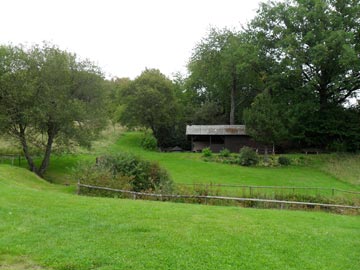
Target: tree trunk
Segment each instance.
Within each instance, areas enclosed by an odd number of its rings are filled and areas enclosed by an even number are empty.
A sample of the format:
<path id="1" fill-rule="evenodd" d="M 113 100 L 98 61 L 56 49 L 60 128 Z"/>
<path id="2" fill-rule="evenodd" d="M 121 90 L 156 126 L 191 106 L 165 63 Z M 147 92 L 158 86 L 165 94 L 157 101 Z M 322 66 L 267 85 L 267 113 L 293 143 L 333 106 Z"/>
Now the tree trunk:
<path id="1" fill-rule="evenodd" d="M 327 106 L 328 102 L 327 91 L 327 89 L 321 88 L 319 91 L 319 96 L 320 110 L 324 110 Z"/>
<path id="2" fill-rule="evenodd" d="M 273 142 L 272 147 L 272 154 L 275 155 L 275 144 Z"/>
<path id="3" fill-rule="evenodd" d="M 234 125 L 235 123 L 235 104 L 236 86 L 237 82 L 236 79 L 236 75 L 233 75 L 233 79 L 231 91 L 230 109 L 230 125 Z"/>
<path id="4" fill-rule="evenodd" d="M 53 128 L 49 128 L 48 133 L 48 138 L 46 147 L 43 160 L 39 169 L 38 174 L 41 177 L 43 177 L 45 172 L 47 169 L 50 163 L 50 159 L 53 142 L 56 134 L 55 130 Z"/>
<path id="5" fill-rule="evenodd" d="M 267 145 L 265 145 L 264 150 L 264 162 L 267 163 L 269 162 L 268 153 L 268 149 Z"/>
<path id="6" fill-rule="evenodd" d="M 26 159 L 29 166 L 29 170 L 38 174 L 38 171 L 30 154 L 28 147 L 26 138 L 25 133 L 26 128 L 21 125 L 20 126 L 20 131 L 18 134 L 22 147 L 24 155 Z"/>

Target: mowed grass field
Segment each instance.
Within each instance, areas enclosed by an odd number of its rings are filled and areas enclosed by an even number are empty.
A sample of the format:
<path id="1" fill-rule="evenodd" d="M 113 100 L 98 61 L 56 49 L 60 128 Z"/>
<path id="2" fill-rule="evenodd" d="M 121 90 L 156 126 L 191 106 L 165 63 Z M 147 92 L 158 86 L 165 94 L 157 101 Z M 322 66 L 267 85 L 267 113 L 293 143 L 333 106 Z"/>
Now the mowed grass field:
<path id="1" fill-rule="evenodd" d="M 97 143 L 92 151 L 69 155 L 57 156 L 53 156 L 51 162 L 46 178 L 55 183 L 76 183 L 76 179 L 73 178 L 72 173 L 73 169 L 78 162 L 86 160 L 91 162 L 95 162 L 95 158 L 104 154 L 115 153 L 122 151 L 131 152 L 136 154 L 145 159 L 157 161 L 162 166 L 166 168 L 176 183 L 215 183 L 245 185 L 264 186 L 283 186 L 333 188 L 360 191 L 360 155 L 352 157 L 347 156 L 340 164 L 338 156 L 324 155 L 307 156 L 303 155 L 307 162 L 303 165 L 294 165 L 286 167 L 276 167 L 272 168 L 258 167 L 246 167 L 235 165 L 223 164 L 212 162 L 205 162 L 199 153 L 163 153 L 143 150 L 140 146 L 141 132 L 126 132 L 117 137 L 113 137 L 111 143 Z M 24 161 L 23 166 L 27 166 Z"/>
<path id="2" fill-rule="evenodd" d="M 40 179 L 25 169 L 12 166 L 0 165 L 0 269 L 48 269 L 69 270 L 96 269 L 100 270 L 119 269 L 253 269 L 330 269 L 339 270 L 360 269 L 360 216 L 347 216 L 318 212 L 267 210 L 141 201 L 76 196 L 70 193 L 68 187 L 51 184 Z"/>

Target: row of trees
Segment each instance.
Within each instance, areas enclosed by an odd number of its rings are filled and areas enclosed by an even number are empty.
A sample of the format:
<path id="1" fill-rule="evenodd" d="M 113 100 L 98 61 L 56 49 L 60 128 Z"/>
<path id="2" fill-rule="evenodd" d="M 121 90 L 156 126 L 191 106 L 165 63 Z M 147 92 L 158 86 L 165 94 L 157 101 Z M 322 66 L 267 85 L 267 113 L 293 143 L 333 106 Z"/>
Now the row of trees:
<path id="1" fill-rule="evenodd" d="M 147 70 L 127 86 L 131 87 L 123 91 L 118 102 L 122 108 L 120 121 L 125 124 L 142 125 L 152 129 L 161 146 L 171 143 L 170 137 L 179 137 L 178 131 L 183 134 L 185 124 L 246 124 L 248 132 L 258 140 L 266 144 L 285 144 L 297 147 L 311 146 L 339 150 L 360 150 L 360 121 L 359 104 L 355 100 L 360 88 L 360 6 L 356 0 L 288 0 L 281 2 L 271 2 L 261 4 L 256 17 L 241 31 L 225 29 L 211 29 L 208 35 L 196 45 L 188 66 L 189 75 L 185 77 L 176 76 L 172 83 L 156 70 Z M 121 79 L 114 84 L 121 84 Z"/>
<path id="2" fill-rule="evenodd" d="M 212 29 L 207 37 L 198 44 L 189 65 L 190 74 L 189 79 L 190 86 L 203 96 L 204 100 L 220 105 L 227 118 L 227 123 L 246 123 L 249 132 L 259 140 L 268 143 L 290 142 L 299 146 L 306 145 L 321 147 L 341 147 L 345 149 L 359 149 L 360 131 L 359 104 L 348 102 L 359 93 L 360 85 L 360 6 L 358 1 L 346 0 L 289 0 L 282 2 L 271 2 L 261 5 L 256 16 L 247 27 L 240 32 Z"/>
<path id="3" fill-rule="evenodd" d="M 185 124 L 247 124 L 247 132 L 263 143 L 302 147 L 310 146 L 355 151 L 360 150 L 360 106 L 356 97 L 360 88 L 360 6 L 357 0 L 286 0 L 282 2 L 271 2 L 261 4 L 256 16 L 245 28 L 239 31 L 224 29 L 211 29 L 208 35 L 197 44 L 188 65 L 188 76 L 177 74 L 172 81 L 155 69 L 147 69 L 135 79 L 122 78 L 109 81 L 105 80 L 100 70 L 89 61 L 80 60 L 74 55 L 47 44 L 26 48 L 19 46 L 0 46 L 0 131 L 14 136 L 21 145 L 31 170 L 42 176 L 49 164 L 52 148 L 61 149 L 75 143 L 88 146 L 108 120 L 131 127 L 143 127 L 151 129 L 161 147 L 180 145 L 186 149 Z M 43 161 L 37 166 L 33 159 L 32 147 L 42 150 Z"/>

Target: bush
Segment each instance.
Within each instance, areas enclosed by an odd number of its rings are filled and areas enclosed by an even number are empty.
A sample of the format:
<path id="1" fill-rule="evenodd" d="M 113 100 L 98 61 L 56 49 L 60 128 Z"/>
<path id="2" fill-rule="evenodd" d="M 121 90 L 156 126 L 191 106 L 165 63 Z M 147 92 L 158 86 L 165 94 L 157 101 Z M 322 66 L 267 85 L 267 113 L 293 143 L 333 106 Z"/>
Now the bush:
<path id="1" fill-rule="evenodd" d="M 202 153 L 203 157 L 211 157 L 213 153 L 212 154 L 212 150 L 208 147 L 202 149 Z"/>
<path id="2" fill-rule="evenodd" d="M 278 158 L 278 162 L 280 165 L 287 166 L 291 164 L 291 160 L 285 156 L 281 156 Z"/>
<path id="3" fill-rule="evenodd" d="M 141 140 L 141 145 L 144 149 L 148 150 L 153 151 L 157 150 L 158 146 L 158 144 L 157 140 L 152 133 L 146 131 Z"/>
<path id="4" fill-rule="evenodd" d="M 328 145 L 327 150 L 328 150 L 332 152 L 345 153 L 348 149 L 346 142 L 341 141 L 337 140 L 335 141 L 334 141 Z"/>
<path id="5" fill-rule="evenodd" d="M 243 166 L 252 166 L 258 164 L 259 160 L 259 158 L 257 154 L 252 148 L 244 146 L 240 151 L 240 153 L 238 157 L 237 163 Z"/>
<path id="6" fill-rule="evenodd" d="M 82 175 L 88 175 L 81 181 L 86 184 L 90 182 L 95 185 L 106 187 L 125 189 L 138 192 L 143 191 L 150 191 L 171 192 L 172 188 L 172 180 L 167 171 L 160 167 L 158 163 L 143 160 L 133 154 L 121 152 L 115 155 L 108 155 L 97 158 L 96 165 L 92 165 L 81 172 Z"/>
<path id="7" fill-rule="evenodd" d="M 225 148 L 221 150 L 219 154 L 220 157 L 229 157 L 230 155 L 230 151 L 227 149 Z"/>
<path id="8" fill-rule="evenodd" d="M 107 168 L 105 166 L 87 163 L 80 163 L 75 172 L 75 176 L 81 184 L 84 184 L 94 186 L 106 187 L 116 189 L 121 189 L 130 190 L 133 177 L 125 176 L 119 174 L 115 175 Z M 96 196 L 113 197 L 115 193 L 108 191 L 82 187 L 79 187 L 79 194 L 89 195 Z"/>

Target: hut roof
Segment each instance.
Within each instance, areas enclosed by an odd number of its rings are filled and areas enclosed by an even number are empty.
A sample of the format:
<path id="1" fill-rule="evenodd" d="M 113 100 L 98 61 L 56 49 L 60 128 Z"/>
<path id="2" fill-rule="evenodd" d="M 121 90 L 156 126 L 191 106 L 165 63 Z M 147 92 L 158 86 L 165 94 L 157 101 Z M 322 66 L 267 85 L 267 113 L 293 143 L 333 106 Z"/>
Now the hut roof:
<path id="1" fill-rule="evenodd" d="M 247 135 L 245 129 L 245 125 L 187 125 L 186 130 L 186 135 Z"/>

